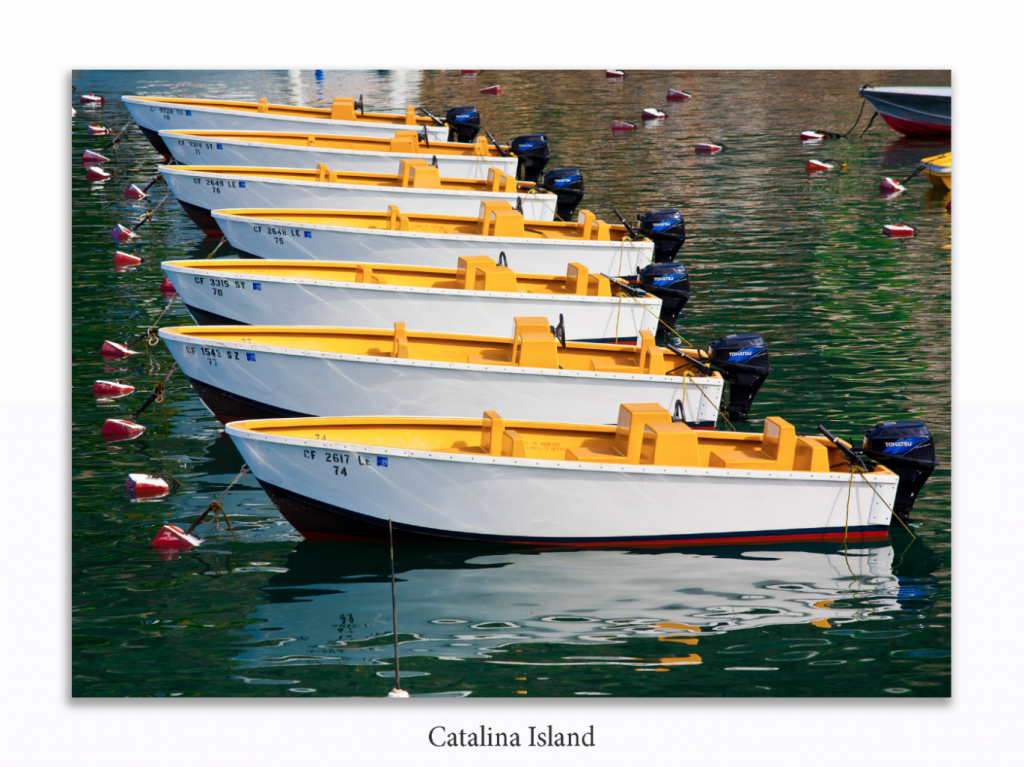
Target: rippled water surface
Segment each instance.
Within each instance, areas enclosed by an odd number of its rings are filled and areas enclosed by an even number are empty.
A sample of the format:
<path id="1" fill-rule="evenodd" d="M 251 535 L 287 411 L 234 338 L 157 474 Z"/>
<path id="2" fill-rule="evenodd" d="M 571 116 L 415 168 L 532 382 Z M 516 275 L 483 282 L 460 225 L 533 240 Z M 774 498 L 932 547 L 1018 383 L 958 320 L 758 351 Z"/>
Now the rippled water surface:
<path id="1" fill-rule="evenodd" d="M 363 93 L 369 110 L 400 111 L 411 102 L 441 115 L 450 105 L 477 104 L 485 127 L 501 139 L 542 131 L 552 143 L 551 167 L 578 165 L 586 178 L 585 206 L 604 218 L 665 206 L 683 209 L 690 237 L 681 254 L 696 291 L 677 328 L 697 346 L 731 332 L 760 332 L 771 348 L 773 370 L 744 429 L 760 432 L 764 415 L 779 414 L 807 433 L 821 422 L 848 439 L 882 419 L 920 419 L 930 424 L 942 464 L 915 507 L 914 535 L 895 528 L 887 542 L 843 550 L 834 546 L 613 551 L 531 551 L 459 546 L 396 546 L 402 685 L 415 694 L 491 696 L 946 696 L 950 694 L 950 320 L 951 218 L 942 195 L 919 176 L 893 201 L 879 197 L 880 177 L 905 178 L 923 157 L 949 149 L 947 144 L 899 138 L 878 119 L 864 137 L 870 106 L 849 140 L 802 147 L 797 134 L 813 127 L 845 132 L 859 116 L 859 84 L 948 85 L 947 72 L 632 72 L 621 82 L 596 72 L 360 73 L 190 72 L 76 72 L 75 87 L 108 98 L 99 109 L 76 105 L 71 144 L 73 296 L 73 694 L 81 696 L 382 696 L 393 686 L 389 570 L 386 546 L 304 543 L 248 474 L 222 500 L 237 539 L 224 526 L 199 528 L 207 543 L 187 554 L 155 554 L 148 544 L 165 521 L 186 526 L 228 487 L 242 463 L 237 451 L 179 374 L 169 379 L 165 401 L 139 418 L 149 431 L 136 441 L 106 444 L 98 434 L 103 420 L 132 412 L 173 363 L 163 344 L 127 361 L 103 362 L 97 351 L 105 339 L 123 341 L 150 325 L 167 303 L 159 294 L 161 260 L 206 257 L 214 247 L 170 197 L 141 230 L 142 267 L 115 273 L 110 231 L 116 221 L 129 224 L 166 194 L 159 182 L 146 203 L 125 202 L 123 187 L 151 179 L 161 158 L 134 127 L 106 165 L 115 177 L 99 184 L 86 181 L 80 155 L 107 142 L 86 134 L 90 122 L 118 128 L 129 121 L 120 94 L 222 97 L 310 105 Z M 172 473 L 184 487 L 163 500 L 137 504 L 125 497 L 124 480 L 130 471 Z M 126 378 L 140 390 L 124 400 L 98 404 L 90 394 L 93 380 Z M 846 171 L 808 177 L 806 161 L 831 157 L 846 163 Z M 903 220 L 920 230 L 912 240 L 886 240 L 881 226 Z M 728 147 L 717 157 L 696 156 L 692 145 L 710 138 Z M 668 113 L 667 120 L 644 126 L 639 112 L 650 105 Z M 669 86 L 693 93 L 689 102 L 665 102 Z M 191 322 L 176 303 L 161 324 Z M 612 134 L 615 119 L 637 123 L 634 133 Z M 479 88 L 499 83 L 500 97 L 481 95 Z"/>

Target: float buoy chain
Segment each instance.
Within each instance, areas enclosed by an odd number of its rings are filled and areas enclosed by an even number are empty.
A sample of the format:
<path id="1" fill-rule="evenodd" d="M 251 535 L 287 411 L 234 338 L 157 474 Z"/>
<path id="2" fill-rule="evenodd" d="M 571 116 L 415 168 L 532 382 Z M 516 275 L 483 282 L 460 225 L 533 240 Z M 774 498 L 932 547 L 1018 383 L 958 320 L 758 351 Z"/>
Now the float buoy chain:
<path id="1" fill-rule="evenodd" d="M 116 146 L 122 139 L 123 135 L 132 124 L 134 124 L 134 120 L 131 120 L 122 127 L 111 141 L 110 141 L 101 148 L 104 150 Z"/>
<path id="2" fill-rule="evenodd" d="M 211 253 L 205 259 L 211 259 L 221 247 L 228 241 L 225 235 Z"/>
<path id="3" fill-rule="evenodd" d="M 820 129 L 815 129 L 817 132 L 822 133 L 833 139 L 843 139 L 849 136 L 858 125 L 863 113 L 866 104 L 866 100 L 862 100 L 861 107 L 856 120 L 852 127 L 844 134 L 840 134 L 836 132 Z"/>
<path id="4" fill-rule="evenodd" d="M 173 193 L 169 190 L 166 195 L 161 200 L 156 207 L 151 210 L 147 209 L 140 219 L 130 230 L 133 233 L 145 223 L 151 219 L 156 212 L 163 204 L 169 196 Z"/>
<path id="5" fill-rule="evenodd" d="M 148 327 L 144 335 L 147 339 L 150 346 L 154 346 L 159 343 L 158 326 L 161 319 L 168 310 L 178 299 L 181 296 L 177 294 L 169 300 L 167 304 L 154 321 L 152 325 Z"/>
<path id="6" fill-rule="evenodd" d="M 131 423 L 135 423 L 139 415 L 147 409 L 152 403 L 162 404 L 165 396 L 165 388 L 167 383 L 173 374 L 177 369 L 177 363 L 175 363 L 162 381 L 157 382 L 152 393 L 146 400 L 127 420 Z"/>
<path id="7" fill-rule="evenodd" d="M 243 475 L 249 471 L 247 465 L 243 464 L 241 469 L 237 475 L 217 499 L 210 503 L 200 516 L 187 530 L 185 534 L 190 535 L 198 525 L 202 523 L 206 516 L 212 512 L 215 516 L 213 521 L 217 521 L 218 515 L 222 516 L 233 538 L 237 543 L 237 537 L 234 533 L 229 519 L 223 509 L 222 500 L 226 494 Z"/>
<path id="8" fill-rule="evenodd" d="M 863 137 L 871 127 L 875 119 L 878 115 L 877 110 L 871 118 L 866 128 L 858 137 L 859 138 Z"/>
<path id="9" fill-rule="evenodd" d="M 908 182 L 924 170 L 925 166 L 922 164 L 909 176 L 904 180 L 900 183 L 905 186 Z"/>

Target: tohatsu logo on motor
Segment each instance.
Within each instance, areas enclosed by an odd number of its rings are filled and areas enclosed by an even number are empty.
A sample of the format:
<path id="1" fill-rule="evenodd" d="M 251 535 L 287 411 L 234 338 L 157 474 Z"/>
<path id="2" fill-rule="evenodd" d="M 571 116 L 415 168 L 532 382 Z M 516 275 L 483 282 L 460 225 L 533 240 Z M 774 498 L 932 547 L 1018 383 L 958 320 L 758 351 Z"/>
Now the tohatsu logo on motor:
<path id="1" fill-rule="evenodd" d="M 927 441 L 928 437 L 909 437 L 891 441 L 884 442 L 885 446 L 883 453 L 894 455 L 899 455 L 910 451 Z"/>

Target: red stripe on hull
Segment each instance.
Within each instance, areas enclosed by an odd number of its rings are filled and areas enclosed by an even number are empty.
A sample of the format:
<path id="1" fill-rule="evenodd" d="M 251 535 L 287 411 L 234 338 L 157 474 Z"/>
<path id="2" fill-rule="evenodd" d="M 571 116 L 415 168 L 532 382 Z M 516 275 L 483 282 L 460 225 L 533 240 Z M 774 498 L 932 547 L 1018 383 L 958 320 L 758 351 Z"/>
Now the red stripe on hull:
<path id="1" fill-rule="evenodd" d="M 945 126 L 901 119 L 887 115 L 881 114 L 882 117 L 888 125 L 896 131 L 907 136 L 920 137 L 944 137 L 949 138 L 951 135 L 951 126 Z"/>
<path id="2" fill-rule="evenodd" d="M 566 543 L 510 540 L 501 542 L 510 545 L 519 545 L 540 548 L 562 548 L 581 549 L 630 547 L 631 548 L 655 548 L 689 546 L 716 546 L 787 543 L 798 542 L 844 542 L 844 537 L 848 542 L 873 541 L 888 539 L 888 530 L 877 531 L 842 533 L 749 536 L 745 537 L 711 537 L 695 539 L 668 539 L 656 541 L 642 540 L 638 541 L 592 542 L 570 542 Z M 305 539 L 320 541 L 379 542 L 387 538 L 333 534 L 299 530 Z"/>

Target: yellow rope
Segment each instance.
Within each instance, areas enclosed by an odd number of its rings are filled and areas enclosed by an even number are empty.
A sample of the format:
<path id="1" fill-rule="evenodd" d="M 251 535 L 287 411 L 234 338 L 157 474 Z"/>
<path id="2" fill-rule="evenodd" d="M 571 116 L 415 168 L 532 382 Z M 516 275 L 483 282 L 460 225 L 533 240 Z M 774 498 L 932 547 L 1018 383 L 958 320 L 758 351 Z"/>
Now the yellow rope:
<path id="1" fill-rule="evenodd" d="M 525 192 L 525 197 L 529 197 L 531 195 L 537 196 L 539 202 L 546 208 L 552 212 L 554 221 L 559 222 L 564 222 L 564 220 L 560 218 L 555 210 L 550 207 L 550 205 L 541 198 L 536 186 L 535 186 Z"/>
<path id="2" fill-rule="evenodd" d="M 619 296 L 626 295 L 632 298 L 649 313 L 657 319 L 657 321 L 663 325 L 678 338 L 685 343 L 688 347 L 695 348 L 695 345 L 690 342 L 679 334 L 676 330 L 652 311 L 638 299 L 630 293 L 626 292 L 620 292 Z M 611 280 L 621 286 L 626 284 L 616 279 Z"/>
<path id="3" fill-rule="evenodd" d="M 718 412 L 733 431 L 736 431 L 735 425 L 733 426 L 725 413 L 721 408 L 714 404 L 713 400 L 706 394 L 701 386 L 695 381 L 693 381 L 694 385 L 698 388 L 699 391 Z M 688 370 L 683 372 L 683 389 L 684 417 L 685 415 L 685 394 L 686 378 L 696 378 L 691 371 Z"/>
<path id="4" fill-rule="evenodd" d="M 875 494 L 889 510 L 892 516 L 894 516 L 911 536 L 912 538 L 916 539 L 915 535 L 886 501 L 882 497 L 872 483 L 866 478 L 862 472 L 857 472 L 860 477 L 869 485 Z"/>

